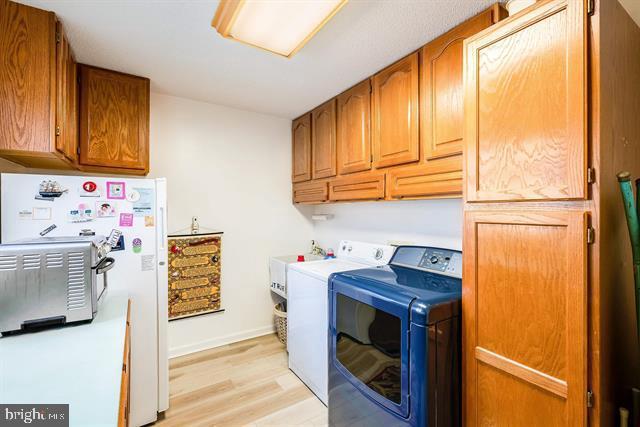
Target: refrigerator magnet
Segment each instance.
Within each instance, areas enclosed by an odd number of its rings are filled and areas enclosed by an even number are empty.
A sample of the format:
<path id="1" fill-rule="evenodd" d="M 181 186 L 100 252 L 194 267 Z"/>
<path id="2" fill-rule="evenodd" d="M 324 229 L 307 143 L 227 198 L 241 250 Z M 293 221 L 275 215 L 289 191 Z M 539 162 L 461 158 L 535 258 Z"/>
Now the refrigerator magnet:
<path id="1" fill-rule="evenodd" d="M 100 192 L 96 183 L 92 181 L 85 181 L 82 185 L 79 190 L 79 196 L 82 197 L 100 197 Z"/>
<path id="2" fill-rule="evenodd" d="M 132 213 L 120 213 L 119 226 L 122 227 L 132 227 L 133 225 L 133 219 L 134 217 Z"/>
<path id="3" fill-rule="evenodd" d="M 153 189 L 145 188 L 137 188 L 133 189 L 138 193 L 138 200 L 133 201 L 133 212 L 135 216 L 146 216 L 153 215 L 155 208 L 155 193 Z"/>
<path id="4" fill-rule="evenodd" d="M 95 210 L 97 218 L 102 218 L 115 217 L 117 213 L 116 205 L 114 203 L 107 201 L 97 201 Z"/>
<path id="5" fill-rule="evenodd" d="M 51 232 L 52 231 L 58 227 L 54 224 L 52 224 L 52 225 L 46 228 L 39 233 L 40 236 L 44 236 Z"/>
<path id="6" fill-rule="evenodd" d="M 144 217 L 145 228 L 146 227 L 154 227 L 155 225 L 155 223 L 154 216 L 150 215 L 148 215 Z"/>
<path id="7" fill-rule="evenodd" d="M 141 271 L 154 271 L 156 267 L 155 262 L 155 255 L 153 254 L 149 254 L 147 255 L 142 255 L 141 258 Z"/>
<path id="8" fill-rule="evenodd" d="M 126 196 L 125 182 L 108 181 L 106 184 L 107 199 L 114 199 L 125 200 Z"/>
<path id="9" fill-rule="evenodd" d="M 132 241 L 132 249 L 134 253 L 140 253 L 142 250 L 142 240 L 139 238 L 134 238 Z"/>
<path id="10" fill-rule="evenodd" d="M 139 198 L 141 197 L 139 192 L 135 189 L 131 189 L 126 195 L 126 200 L 130 202 L 136 202 L 141 199 Z"/>
<path id="11" fill-rule="evenodd" d="M 77 208 L 69 211 L 68 215 L 69 221 L 73 223 L 77 223 L 93 221 L 94 217 L 92 207 L 85 203 L 80 203 Z"/>
<path id="12" fill-rule="evenodd" d="M 34 207 L 32 210 L 32 216 L 33 220 L 50 220 L 51 218 L 52 213 L 52 209 L 49 207 Z"/>
<path id="13" fill-rule="evenodd" d="M 38 199 L 53 199 L 62 196 L 63 193 L 67 192 L 67 189 L 63 189 L 61 185 L 58 181 L 52 180 L 43 180 L 39 186 L 38 195 L 35 197 Z"/>

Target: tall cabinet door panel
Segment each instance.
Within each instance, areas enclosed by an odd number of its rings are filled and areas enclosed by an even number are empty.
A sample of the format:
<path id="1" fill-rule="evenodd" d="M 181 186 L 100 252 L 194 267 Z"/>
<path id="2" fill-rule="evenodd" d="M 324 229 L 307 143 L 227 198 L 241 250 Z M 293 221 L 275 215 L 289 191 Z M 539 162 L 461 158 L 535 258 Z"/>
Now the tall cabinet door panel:
<path id="1" fill-rule="evenodd" d="M 464 112 L 463 75 L 463 43 L 465 39 L 492 25 L 497 18 L 493 15 L 500 12 L 496 6 L 487 10 L 458 26 L 424 46 L 421 52 L 420 82 L 421 100 L 423 107 L 420 117 L 420 131 L 422 143 L 425 151 L 425 159 L 430 160 L 462 153 L 463 143 Z"/>
<path id="2" fill-rule="evenodd" d="M 333 99 L 312 111 L 312 162 L 313 166 L 312 171 L 312 176 L 314 179 L 335 176 L 337 166 L 336 143 L 336 100 Z"/>
<path id="3" fill-rule="evenodd" d="M 371 93 L 370 81 L 366 80 L 337 97 L 337 117 L 338 129 L 337 133 L 338 153 L 338 174 L 345 174 L 367 170 L 371 169 L 370 111 Z"/>
<path id="4" fill-rule="evenodd" d="M 297 182 L 306 181 L 311 179 L 311 114 L 309 113 L 293 121 L 292 126 L 292 182 Z"/>
<path id="5" fill-rule="evenodd" d="M 465 216 L 464 245 L 463 328 L 465 425 L 581 426 L 586 424 L 587 322 L 586 241 L 586 213 L 579 211 L 466 211 Z"/>
<path id="6" fill-rule="evenodd" d="M 149 161 L 149 79 L 84 65 L 80 65 L 80 154 L 79 161 L 81 165 L 114 168 L 124 168 L 144 171 L 148 169 Z"/>
<path id="7" fill-rule="evenodd" d="M 465 61 L 466 71 L 465 93 L 467 201 L 549 200 L 582 199 L 586 196 L 587 129 L 586 120 L 587 103 L 586 92 L 586 22 L 585 3 L 581 0 L 555 0 L 546 2 L 529 12 L 497 25 L 493 31 L 484 32 L 466 41 Z"/>
<path id="8" fill-rule="evenodd" d="M 14 2 L 2 1 L 0 7 L 0 149 L 6 152 L 49 152 L 55 148 L 54 138 L 56 80 L 55 57 L 55 14 Z"/>
<path id="9" fill-rule="evenodd" d="M 373 142 L 374 166 L 379 168 L 419 161 L 419 119 L 418 114 L 419 105 L 418 100 L 419 94 L 418 53 L 414 53 L 399 61 L 372 77 L 373 97 L 373 126 L 372 130 Z"/>
<path id="10" fill-rule="evenodd" d="M 62 154 L 71 161 L 75 161 L 77 156 L 78 134 L 78 116 L 77 65 L 73 56 L 70 45 L 61 23 L 57 21 L 56 28 L 57 33 L 56 54 L 57 90 L 56 100 L 57 104 L 56 111 L 56 150 Z"/>

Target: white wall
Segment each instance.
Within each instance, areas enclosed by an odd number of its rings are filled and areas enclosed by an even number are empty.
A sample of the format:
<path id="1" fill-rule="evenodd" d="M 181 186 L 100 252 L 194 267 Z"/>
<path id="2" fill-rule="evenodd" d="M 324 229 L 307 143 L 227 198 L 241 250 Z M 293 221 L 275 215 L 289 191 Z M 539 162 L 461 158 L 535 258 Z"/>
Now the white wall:
<path id="1" fill-rule="evenodd" d="M 390 240 L 461 249 L 462 221 L 462 204 L 459 199 L 445 200 L 351 203 L 316 206 L 294 206 L 291 201 L 290 169 L 291 165 L 290 120 L 165 95 L 151 94 L 151 177 L 166 177 L 168 182 L 169 214 L 169 232 L 190 226 L 191 216 L 198 216 L 201 226 L 224 231 L 222 265 L 222 306 L 225 312 L 172 321 L 168 324 L 170 355 L 174 356 L 228 343 L 271 332 L 273 327 L 273 298 L 269 290 L 268 256 L 304 253 L 313 237 L 322 245 L 336 248 L 340 238 L 385 243 Z M 311 212 L 333 213 L 335 218 L 326 222 L 310 222 Z"/>
<path id="2" fill-rule="evenodd" d="M 151 177 L 166 177 L 168 184 L 169 232 L 190 226 L 191 216 L 197 216 L 201 226 L 223 231 L 221 295 L 224 312 L 171 321 L 168 332 L 170 354 L 174 356 L 267 333 L 273 330 L 272 299 L 269 289 L 268 256 L 305 252 L 312 238 L 312 223 L 303 212 L 312 208 L 296 207 L 291 202 L 290 170 L 291 166 L 290 120 L 159 94 L 151 94 Z"/>
<path id="3" fill-rule="evenodd" d="M 313 213 L 326 213 L 335 215 L 331 220 L 314 222 L 314 237 L 323 248 L 330 247 L 337 250 L 339 241 L 343 239 L 364 241 L 385 244 L 392 242 L 399 242 L 461 250 L 462 242 L 462 215 L 463 211 L 461 198 L 436 200 L 342 203 L 316 206 Z"/>
<path id="4" fill-rule="evenodd" d="M 28 173 L 31 171 L 30 170 L 24 167 L 4 159 L 0 158 L 0 173 Z"/>

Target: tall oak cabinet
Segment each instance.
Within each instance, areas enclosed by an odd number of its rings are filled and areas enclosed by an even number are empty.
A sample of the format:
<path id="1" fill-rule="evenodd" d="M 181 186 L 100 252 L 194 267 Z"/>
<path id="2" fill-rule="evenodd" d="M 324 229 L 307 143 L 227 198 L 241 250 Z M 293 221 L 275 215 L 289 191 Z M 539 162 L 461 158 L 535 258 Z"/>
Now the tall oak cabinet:
<path id="1" fill-rule="evenodd" d="M 630 329 L 633 298 L 627 295 L 632 288 L 629 245 L 622 232 L 625 226 L 615 173 L 624 168 L 640 175 L 640 125 L 630 117 L 638 112 L 640 93 L 640 30 L 616 1 L 550 0 L 542 1 L 465 41 L 464 129 L 465 185 L 463 307 L 463 363 L 464 419 L 466 426 L 504 425 L 557 426 L 613 425 L 618 404 L 624 400 L 625 388 L 639 381 L 638 357 L 634 331 L 613 333 L 615 327 Z"/>

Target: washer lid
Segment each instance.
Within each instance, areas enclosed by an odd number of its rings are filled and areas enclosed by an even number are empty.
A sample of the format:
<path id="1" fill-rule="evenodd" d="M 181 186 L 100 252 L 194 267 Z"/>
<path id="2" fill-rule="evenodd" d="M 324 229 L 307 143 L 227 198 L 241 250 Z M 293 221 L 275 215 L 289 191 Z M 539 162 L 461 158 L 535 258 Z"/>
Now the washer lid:
<path id="1" fill-rule="evenodd" d="M 399 302 L 410 302 L 407 306 L 410 311 L 411 323 L 426 325 L 458 315 L 460 311 L 461 289 L 461 280 L 440 274 L 411 269 L 398 266 L 388 265 L 375 268 L 368 268 L 355 271 L 342 272 L 335 276 L 330 285 L 332 289 L 335 281 L 369 290 L 369 292 L 390 295 Z"/>
<path id="2" fill-rule="evenodd" d="M 302 262 L 289 265 L 289 269 L 297 271 L 324 281 L 327 281 L 329 277 L 332 273 L 361 269 L 371 267 L 368 265 L 354 262 L 338 258 L 316 261 Z"/>

